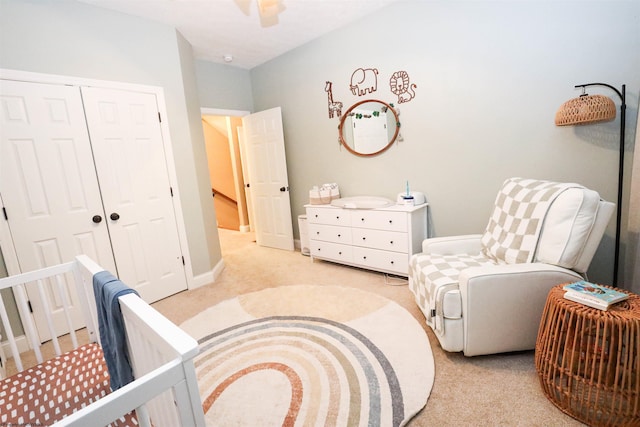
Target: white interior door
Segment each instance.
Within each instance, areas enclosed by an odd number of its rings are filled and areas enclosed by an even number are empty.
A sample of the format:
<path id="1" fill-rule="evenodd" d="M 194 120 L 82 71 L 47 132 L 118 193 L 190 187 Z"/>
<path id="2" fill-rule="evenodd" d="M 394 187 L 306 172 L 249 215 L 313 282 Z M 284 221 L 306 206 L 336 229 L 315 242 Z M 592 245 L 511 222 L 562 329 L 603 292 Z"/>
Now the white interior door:
<path id="1" fill-rule="evenodd" d="M 0 132 L 1 136 L 0 159 L 0 191 L 15 252 L 19 261 L 19 271 L 14 271 L 9 267 L 9 275 L 70 261 L 78 254 L 87 254 L 106 269 L 115 272 L 115 266 L 93 161 L 79 88 L 70 86 L 41 84 L 2 80 L 0 84 Z M 56 287 L 42 300 L 31 286 L 27 291 L 33 308 L 35 321 L 42 341 L 49 339 L 46 319 L 40 315 L 42 305 L 46 303 L 54 308 L 61 308 L 64 295 L 58 292 Z M 73 310 L 72 317 L 75 325 L 83 327 L 82 310 Z M 73 308 L 77 303 L 74 292 L 69 292 L 65 285 L 64 291 Z M 60 314 L 53 317 L 57 328 L 63 328 L 64 317 Z"/>
<path id="2" fill-rule="evenodd" d="M 101 187 L 119 278 L 129 286 L 137 290 L 145 301 L 153 302 L 186 289 L 187 285 L 173 204 L 156 98 L 154 94 L 111 89 L 82 87 L 82 94 L 98 177 Z"/>
<path id="3" fill-rule="evenodd" d="M 249 182 L 251 190 L 252 205 L 255 212 L 255 224 L 256 240 L 258 245 L 289 250 L 294 250 L 289 189 L 281 112 L 280 106 L 243 117 L 243 126 L 245 133 L 245 141 L 249 162 Z"/>
<path id="4" fill-rule="evenodd" d="M 244 188 L 245 198 L 247 205 L 247 211 L 249 223 L 249 231 L 255 231 L 254 228 L 255 219 L 251 197 L 251 191 L 249 173 L 248 156 L 246 152 L 246 144 L 244 138 L 244 132 L 242 127 L 237 127 L 236 131 L 239 143 L 240 151 L 240 158 L 242 167 L 243 181 L 245 183 Z"/>

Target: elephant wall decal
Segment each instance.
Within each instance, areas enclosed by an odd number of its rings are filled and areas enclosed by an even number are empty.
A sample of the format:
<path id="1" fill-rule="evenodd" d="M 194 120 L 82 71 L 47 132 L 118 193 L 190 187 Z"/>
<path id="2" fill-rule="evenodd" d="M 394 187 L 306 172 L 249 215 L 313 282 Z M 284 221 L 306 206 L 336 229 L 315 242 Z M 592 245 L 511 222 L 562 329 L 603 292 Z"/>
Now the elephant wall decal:
<path id="1" fill-rule="evenodd" d="M 374 68 L 358 68 L 353 73 L 351 77 L 350 89 L 354 95 L 360 96 L 377 91 L 377 80 L 378 70 Z"/>

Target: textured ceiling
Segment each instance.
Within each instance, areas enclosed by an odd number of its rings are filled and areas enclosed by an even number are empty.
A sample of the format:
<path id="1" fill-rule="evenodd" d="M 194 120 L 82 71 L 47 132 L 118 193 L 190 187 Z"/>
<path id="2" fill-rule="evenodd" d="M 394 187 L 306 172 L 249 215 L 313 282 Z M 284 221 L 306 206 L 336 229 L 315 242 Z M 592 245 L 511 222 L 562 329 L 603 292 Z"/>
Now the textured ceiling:
<path id="1" fill-rule="evenodd" d="M 136 16 L 173 26 L 192 44 L 195 58 L 225 64 L 224 55 L 233 55 L 233 60 L 229 65 L 250 69 L 329 32 L 346 25 L 398 0 L 280 0 L 280 12 L 274 17 L 261 18 L 258 12 L 257 0 L 77 0 L 81 2 Z"/>

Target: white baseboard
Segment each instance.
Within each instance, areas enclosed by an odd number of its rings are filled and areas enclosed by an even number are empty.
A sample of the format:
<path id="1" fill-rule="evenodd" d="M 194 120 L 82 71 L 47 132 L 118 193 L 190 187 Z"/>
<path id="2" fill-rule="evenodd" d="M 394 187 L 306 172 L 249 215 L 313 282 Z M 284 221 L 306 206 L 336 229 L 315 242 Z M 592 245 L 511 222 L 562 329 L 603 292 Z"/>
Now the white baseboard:
<path id="1" fill-rule="evenodd" d="M 216 265 L 212 271 L 196 276 L 194 276 L 192 284 L 188 289 L 195 289 L 215 282 L 220 275 L 224 269 L 225 266 L 223 258 Z"/>
<path id="2" fill-rule="evenodd" d="M 24 335 L 14 337 L 16 341 L 16 345 L 20 354 L 29 350 L 30 349 L 28 342 L 25 335 Z M 13 356 L 7 339 L 1 343 L 2 349 L 7 358 L 12 358 Z"/>
<path id="3" fill-rule="evenodd" d="M 242 225 L 239 227 L 239 231 L 244 233 L 251 232 L 250 225 Z"/>

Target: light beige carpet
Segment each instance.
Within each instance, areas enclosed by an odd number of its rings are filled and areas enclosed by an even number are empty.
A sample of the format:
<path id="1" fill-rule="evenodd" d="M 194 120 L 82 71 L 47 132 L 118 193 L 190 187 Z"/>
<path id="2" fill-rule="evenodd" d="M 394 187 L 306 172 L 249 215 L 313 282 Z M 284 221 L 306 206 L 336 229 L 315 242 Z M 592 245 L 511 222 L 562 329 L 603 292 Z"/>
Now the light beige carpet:
<path id="1" fill-rule="evenodd" d="M 190 291 L 185 291 L 152 305 L 177 325 L 220 302 L 244 294 L 267 288 L 305 283 L 323 286 L 341 285 L 373 292 L 394 301 L 411 313 L 428 335 L 435 362 L 435 381 L 427 403 L 423 409 L 407 423 L 409 427 L 438 426 L 529 426 L 533 427 L 562 426 L 572 427 L 584 425 L 558 410 L 544 395 L 535 370 L 533 351 L 468 358 L 459 353 L 448 353 L 441 349 L 436 338 L 426 324 L 407 286 L 388 286 L 382 274 L 311 259 L 297 251 L 293 252 L 271 249 L 257 246 L 251 234 L 220 229 L 220 235 L 225 268 L 216 282 Z"/>
<path id="2" fill-rule="evenodd" d="M 402 426 L 425 405 L 434 380 L 434 362 L 426 333 L 412 316 L 395 302 L 370 292 L 342 286 L 295 285 L 271 288 L 242 295 L 215 305 L 183 323 L 181 327 L 199 341 L 201 351 L 194 361 L 206 419 L 209 425 L 260 427 L 306 425 L 347 426 Z"/>

